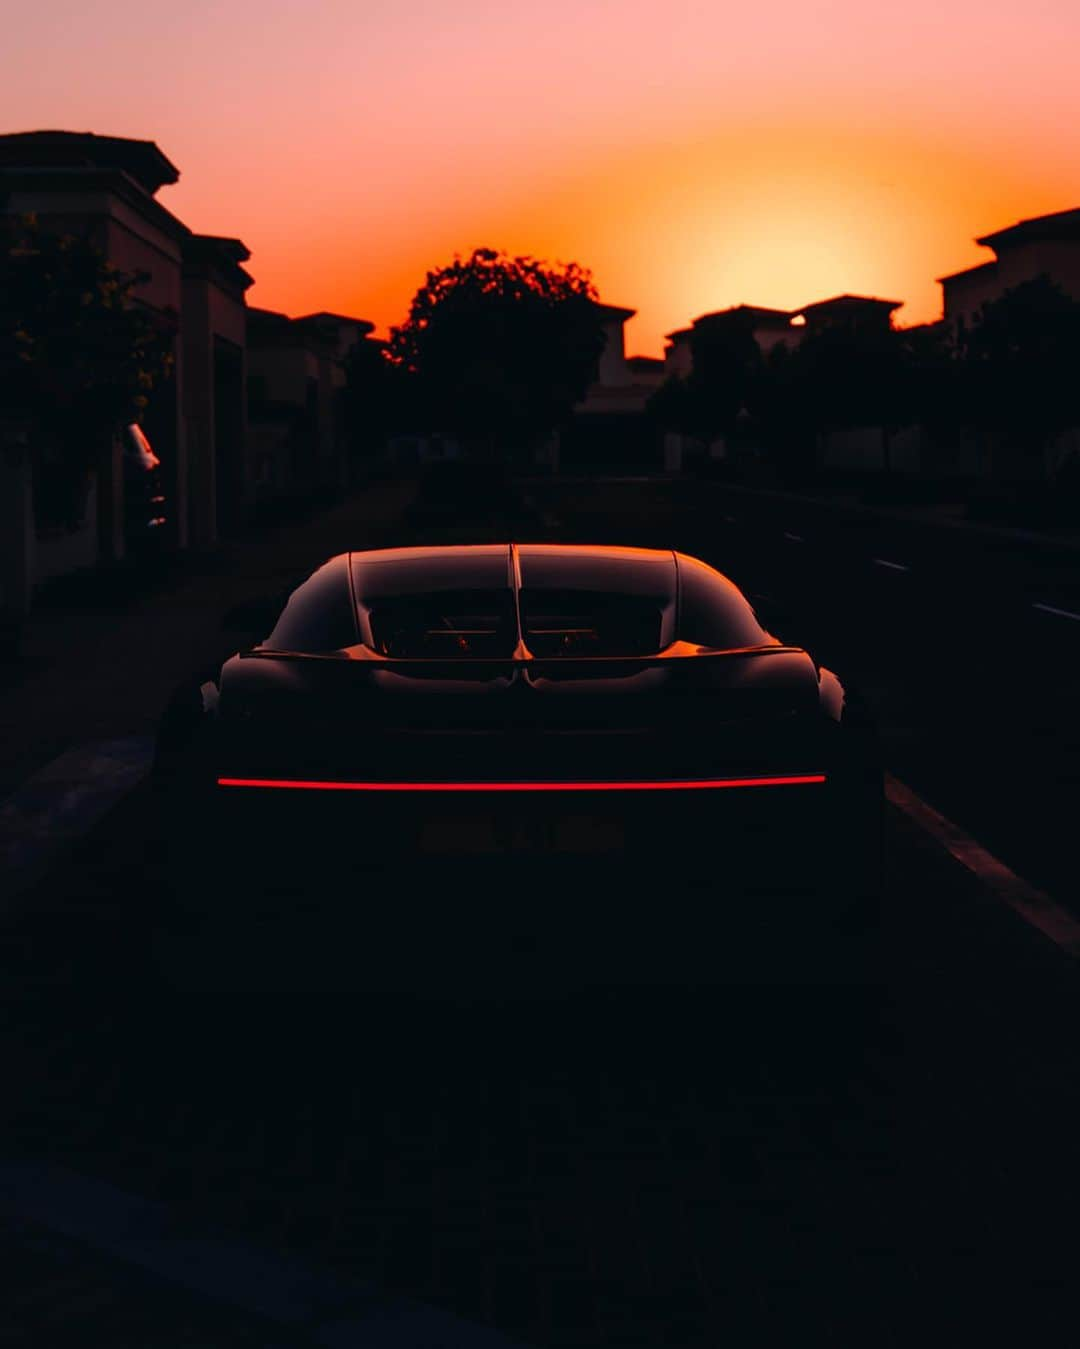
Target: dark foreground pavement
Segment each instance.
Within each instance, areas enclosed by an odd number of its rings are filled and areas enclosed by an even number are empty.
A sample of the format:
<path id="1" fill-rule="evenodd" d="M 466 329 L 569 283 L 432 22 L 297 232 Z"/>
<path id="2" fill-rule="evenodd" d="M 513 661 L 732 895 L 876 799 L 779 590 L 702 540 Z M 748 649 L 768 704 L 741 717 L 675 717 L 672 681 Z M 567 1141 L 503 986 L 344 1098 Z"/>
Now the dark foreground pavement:
<path id="1" fill-rule="evenodd" d="M 265 1253 L 296 1268 L 427 1306 L 532 1345 L 775 1343 L 906 1343 L 929 1322 L 964 1338 L 1008 1326 L 1049 1335 L 1073 1279 L 1069 1188 L 1078 1111 L 1074 1042 L 1077 1002 L 1070 963 L 899 817 L 889 819 L 888 964 L 879 984 L 859 987 L 825 978 L 812 942 L 791 952 L 779 930 L 772 978 L 742 977 L 724 949 L 701 950 L 693 932 L 672 933 L 662 892 L 632 940 L 608 941 L 609 960 L 581 961 L 580 949 L 604 950 L 611 901 L 567 878 L 559 932 L 529 886 L 507 890 L 501 929 L 475 929 L 468 895 L 452 886 L 416 894 L 407 868 L 398 885 L 278 920 L 278 932 L 217 926 L 218 942 L 195 943 L 160 913 L 144 794 L 135 794 L 36 893 L 6 953 L 22 995 L 9 1001 L 3 1034 L 6 1180 L 44 1164 L 64 1195 L 91 1179 L 162 1208 L 191 1242 Z M 175 1343 L 176 1306 L 207 1342 L 278 1344 L 319 1329 L 253 1297 L 248 1277 L 208 1289 L 181 1263 L 145 1270 L 130 1248 L 118 1254 L 93 1215 L 73 1247 L 62 1216 L 31 1214 L 14 1201 L 27 1287 L 12 1323 L 32 1345 L 67 1315 L 98 1343 L 129 1298 L 140 1344 Z M 432 916 L 376 947 L 366 913 L 407 902 Z M 612 869 L 611 892 L 635 903 L 635 877 Z M 142 1331 L 158 1286 L 161 1335 Z M 433 909 L 457 906 L 456 924 Z"/>
<path id="2" fill-rule="evenodd" d="M 19 1292 L 5 1307 L 5 1343 L 474 1345 L 485 1328 L 531 1346 L 966 1342 L 1007 1336 L 1042 1345 L 1071 1339 L 1078 1025 L 1074 965 L 902 815 L 889 811 L 885 966 L 867 983 L 782 927 L 752 969 L 710 923 L 707 936 L 664 884 L 612 862 L 599 880 L 567 862 L 557 893 L 513 862 L 487 896 L 485 923 L 455 875 L 403 858 L 400 873 L 252 929 L 222 918 L 195 932 L 170 917 L 148 789 L 130 792 L 6 917 L 4 929 L 2 1240 Z M 588 526 L 644 536 L 638 505 L 594 508 L 577 492 L 561 502 Z M 715 912 L 731 901 L 720 885 L 704 893 Z M 704 537 L 714 525 L 678 510 Z"/>

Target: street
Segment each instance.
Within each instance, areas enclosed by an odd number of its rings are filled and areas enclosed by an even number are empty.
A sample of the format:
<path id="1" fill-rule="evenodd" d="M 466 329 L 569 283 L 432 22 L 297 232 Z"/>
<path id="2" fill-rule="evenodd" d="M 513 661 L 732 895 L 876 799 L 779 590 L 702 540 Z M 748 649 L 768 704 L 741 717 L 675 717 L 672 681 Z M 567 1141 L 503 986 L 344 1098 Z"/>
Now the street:
<path id="1" fill-rule="evenodd" d="M 11 710 L 13 809 L 39 822 L 4 914 L 4 1247 L 20 1287 L 5 1309 L 5 1344 L 532 1345 L 893 1344 L 1006 1335 L 1057 1343 L 1074 1275 L 1077 1002 L 1073 833 L 1080 751 L 1075 671 L 1080 644 L 1080 555 L 706 483 L 549 481 L 526 485 L 551 539 L 675 547 L 711 562 L 749 593 L 776 634 L 806 646 L 866 695 L 880 720 L 892 802 L 888 810 L 883 964 L 865 979 L 778 927 L 752 968 L 723 936 L 723 878 L 707 892 L 717 920 L 695 927 L 698 908 L 617 861 L 507 877 L 482 902 L 423 857 L 280 920 L 255 938 L 225 916 L 196 932 L 177 924 L 161 901 L 169 883 L 148 777 L 116 770 L 99 811 L 41 803 L 49 775 L 30 722 Z M 407 494 L 381 488 L 382 518 L 361 502 L 248 555 L 232 577 L 188 590 L 177 651 L 149 656 L 142 690 L 134 656 L 111 676 L 134 692 L 109 700 L 107 653 L 87 654 L 88 685 L 71 706 L 60 677 L 43 668 L 43 700 L 54 699 L 55 752 L 105 764 L 99 745 L 126 744 L 135 764 L 168 690 L 243 632 L 220 627 L 227 608 L 342 547 L 428 538 L 400 523 Z M 55 848 L 48 821 L 89 821 Z M 122 1239 L 145 1223 L 169 1236 L 156 1244 Z M 254 883 L 273 871 L 268 857 L 251 859 Z M 218 1251 L 215 1278 L 198 1252 Z"/>

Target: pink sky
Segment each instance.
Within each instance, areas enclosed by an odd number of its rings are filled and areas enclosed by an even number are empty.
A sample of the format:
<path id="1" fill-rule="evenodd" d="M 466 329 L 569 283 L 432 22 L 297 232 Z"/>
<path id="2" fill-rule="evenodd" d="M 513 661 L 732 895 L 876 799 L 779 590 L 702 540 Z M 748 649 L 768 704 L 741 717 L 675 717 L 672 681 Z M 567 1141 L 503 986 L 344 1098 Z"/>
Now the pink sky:
<path id="1" fill-rule="evenodd" d="M 0 54 L 0 130 L 54 127 L 154 139 L 181 170 L 181 179 L 161 200 L 196 230 L 240 236 L 252 250 L 253 303 L 297 313 L 325 307 L 368 317 L 383 327 L 401 319 L 425 269 L 479 244 L 579 261 L 592 268 L 603 298 L 640 311 L 628 329 L 630 349 L 659 355 L 663 333 L 708 310 L 742 302 L 791 307 L 847 289 L 903 300 L 902 324 L 936 317 L 941 308 L 936 276 L 982 260 L 972 237 L 1024 216 L 1080 205 L 1080 6 L 1073 0 L 914 0 L 888 7 L 870 0 L 783 0 L 734 6 L 685 0 L 551 0 L 544 8 L 487 0 L 414 0 L 402 5 L 336 0 L 277 6 L 245 0 L 55 2 L 24 7 Z"/>

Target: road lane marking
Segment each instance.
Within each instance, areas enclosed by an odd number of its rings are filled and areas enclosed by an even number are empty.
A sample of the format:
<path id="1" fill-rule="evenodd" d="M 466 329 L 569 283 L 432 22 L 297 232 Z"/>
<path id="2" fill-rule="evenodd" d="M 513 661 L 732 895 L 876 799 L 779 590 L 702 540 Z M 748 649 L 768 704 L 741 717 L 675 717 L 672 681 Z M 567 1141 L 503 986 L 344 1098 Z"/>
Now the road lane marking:
<path id="1" fill-rule="evenodd" d="M 152 762 L 153 744 L 151 737 L 131 737 L 79 745 L 56 758 L 24 782 L 0 806 L 0 872 L 3 876 L 3 893 L 8 899 L 38 880 L 58 854 L 91 830 L 112 807 L 144 778 Z"/>
<path id="2" fill-rule="evenodd" d="M 1021 917 L 1072 957 L 1080 957 L 1080 921 L 1044 893 L 1019 876 L 970 836 L 926 802 L 892 774 L 885 773 L 886 798 L 928 833 L 958 861 L 976 876 L 982 885 L 1007 904 Z"/>
<path id="3" fill-rule="evenodd" d="M 1075 621 L 1080 621 L 1080 614 L 1043 603 L 1036 602 L 1032 604 L 1034 608 L 1043 612 Z"/>
<path id="4" fill-rule="evenodd" d="M 874 558 L 873 560 L 876 565 L 889 569 L 901 572 L 907 572 L 910 570 L 909 566 L 880 558 Z"/>
<path id="5" fill-rule="evenodd" d="M 789 532 L 784 532 L 784 538 L 790 541 L 801 543 L 805 542 L 804 538 L 797 534 Z"/>
<path id="6" fill-rule="evenodd" d="M 339 1277 L 266 1249 L 207 1233 L 192 1234 L 190 1221 L 177 1221 L 166 1205 L 131 1194 L 102 1181 L 55 1166 L 22 1161 L 0 1164 L 0 1209 L 23 1220 L 67 1236 L 95 1250 L 151 1272 L 211 1300 L 238 1307 L 265 1320 L 302 1331 L 305 1343 L 341 1349 L 525 1349 L 495 1329 L 464 1321 L 452 1313 L 382 1291 L 371 1281 Z"/>

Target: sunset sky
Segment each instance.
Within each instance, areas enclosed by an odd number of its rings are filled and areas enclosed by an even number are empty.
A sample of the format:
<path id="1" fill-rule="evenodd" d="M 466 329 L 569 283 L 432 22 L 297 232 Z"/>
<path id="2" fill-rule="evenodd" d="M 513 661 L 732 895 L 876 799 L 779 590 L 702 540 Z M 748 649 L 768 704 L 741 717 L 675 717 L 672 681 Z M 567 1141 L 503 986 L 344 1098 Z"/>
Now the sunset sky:
<path id="1" fill-rule="evenodd" d="M 154 139 L 182 171 L 180 183 L 161 192 L 162 202 L 198 231 L 239 236 L 252 249 L 250 302 L 292 313 L 331 308 L 387 325 L 401 320 L 426 268 L 482 244 L 591 266 L 603 299 L 639 310 L 627 333 L 629 351 L 661 355 L 663 333 L 706 311 L 742 302 L 789 308 L 845 290 L 903 300 L 902 324 L 938 317 L 941 293 L 933 278 L 990 257 L 971 238 L 1025 216 L 1080 205 L 1080 4 L 1075 0 L 906 0 L 784 0 L 738 5 L 680 0 L 550 0 L 543 6 L 492 0 L 312 0 L 284 5 L 246 0 L 41 0 L 8 19 L 0 61 L 0 131 L 59 128 Z"/>

